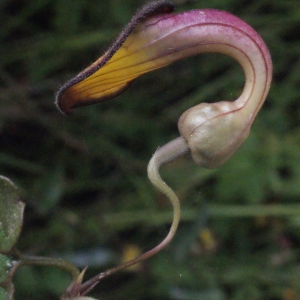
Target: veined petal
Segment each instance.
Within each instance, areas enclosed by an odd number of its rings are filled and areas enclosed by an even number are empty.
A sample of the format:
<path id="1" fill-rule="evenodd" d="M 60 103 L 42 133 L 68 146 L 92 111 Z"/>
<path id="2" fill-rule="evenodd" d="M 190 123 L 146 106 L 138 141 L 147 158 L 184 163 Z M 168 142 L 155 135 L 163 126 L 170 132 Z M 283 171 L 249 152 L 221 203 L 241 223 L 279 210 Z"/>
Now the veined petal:
<path id="1" fill-rule="evenodd" d="M 89 67 L 63 87 L 57 96 L 57 105 L 63 112 L 67 113 L 75 107 L 103 101 L 113 98 L 129 87 L 132 81 L 143 74 L 162 67 L 183 58 L 205 52 L 221 52 L 237 59 L 242 66 L 248 79 L 244 91 L 248 91 L 249 97 L 242 96 L 244 106 L 253 91 L 255 74 L 259 71 L 264 74 L 263 86 L 260 86 L 260 93 L 266 94 L 271 80 L 272 65 L 268 50 L 261 38 L 250 26 L 238 18 L 226 12 L 210 9 L 194 10 L 177 14 L 164 14 L 148 17 L 139 22 L 124 41 L 109 59 L 110 50 Z M 116 49 L 116 44 L 111 47 Z"/>

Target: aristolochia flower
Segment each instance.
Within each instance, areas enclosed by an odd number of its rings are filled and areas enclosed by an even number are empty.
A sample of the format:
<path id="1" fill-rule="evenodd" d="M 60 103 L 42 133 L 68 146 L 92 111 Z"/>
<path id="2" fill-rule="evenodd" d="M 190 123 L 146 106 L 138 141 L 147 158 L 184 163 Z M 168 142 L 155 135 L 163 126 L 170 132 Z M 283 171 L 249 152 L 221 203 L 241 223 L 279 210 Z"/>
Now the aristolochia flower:
<path id="1" fill-rule="evenodd" d="M 272 64 L 269 52 L 264 42 L 254 29 L 238 18 L 226 12 L 211 9 L 193 10 L 177 14 L 172 13 L 173 7 L 169 2 L 164 0 L 154 2 L 146 6 L 138 13 L 134 17 L 116 41 L 103 56 L 64 85 L 56 95 L 56 104 L 63 113 L 70 113 L 77 107 L 111 99 L 126 90 L 135 79 L 143 74 L 165 66 L 183 58 L 205 52 L 219 52 L 230 56 L 237 60 L 244 70 L 245 78 L 245 84 L 242 94 L 234 101 L 222 101 L 214 103 L 202 103 L 187 110 L 180 118 L 178 124 L 180 136 L 157 150 L 150 161 L 148 168 L 148 176 L 152 183 L 169 198 L 173 206 L 173 221 L 167 237 L 156 247 L 141 255 L 116 267 L 99 274 L 73 290 L 77 300 L 87 299 L 76 295 L 84 295 L 103 278 L 112 274 L 123 268 L 128 267 L 157 253 L 170 242 L 176 231 L 180 217 L 180 206 L 178 198 L 172 190 L 161 178 L 158 171 L 160 166 L 176 159 L 189 151 L 195 162 L 204 167 L 213 168 L 221 165 L 231 157 L 247 138 L 252 124 L 268 93 L 270 86 L 272 74 Z"/>

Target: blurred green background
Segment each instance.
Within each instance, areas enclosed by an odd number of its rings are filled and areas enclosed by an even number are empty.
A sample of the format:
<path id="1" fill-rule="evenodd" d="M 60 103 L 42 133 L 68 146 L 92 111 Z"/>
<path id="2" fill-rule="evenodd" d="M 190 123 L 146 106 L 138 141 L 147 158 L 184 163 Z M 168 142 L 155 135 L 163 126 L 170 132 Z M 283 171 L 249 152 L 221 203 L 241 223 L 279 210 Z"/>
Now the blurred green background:
<path id="1" fill-rule="evenodd" d="M 36 255 L 59 256 L 70 260 L 82 268 L 88 265 L 87 278 L 156 245 L 167 234 L 172 215 L 170 203 L 148 183 L 146 172 L 147 163 L 156 149 L 178 135 L 176 123 L 182 112 L 199 102 L 210 102 L 235 99 L 241 92 L 244 80 L 240 67 L 230 58 L 215 54 L 207 54 L 187 59 L 138 79 L 128 91 L 116 99 L 102 104 L 78 109 L 74 115 L 66 117 L 59 113 L 53 103 L 57 88 L 100 56 L 143 2 L 130 0 L 1 0 L 0 6 L 0 173 L 12 179 L 21 189 L 26 208 L 24 227 L 17 247 L 24 253 Z M 269 47 L 274 62 L 274 78 L 270 94 L 255 122 L 248 140 L 230 161 L 220 168 L 213 170 L 200 169 L 188 156 L 162 168 L 162 176 L 179 195 L 182 205 L 182 220 L 175 240 L 161 253 L 133 269 L 119 273 L 101 282 L 92 294 L 99 299 L 138 299 L 223 300 L 227 299 L 266 300 L 300 300 L 300 111 L 299 107 L 300 85 L 300 8 L 298 0 L 251 0 L 173 0 L 177 11 L 208 7 L 226 10 L 244 19 L 259 32 Z M 15 279 L 17 300 L 57 299 L 69 282 L 66 274 L 55 269 L 23 267 L 19 270 Z"/>

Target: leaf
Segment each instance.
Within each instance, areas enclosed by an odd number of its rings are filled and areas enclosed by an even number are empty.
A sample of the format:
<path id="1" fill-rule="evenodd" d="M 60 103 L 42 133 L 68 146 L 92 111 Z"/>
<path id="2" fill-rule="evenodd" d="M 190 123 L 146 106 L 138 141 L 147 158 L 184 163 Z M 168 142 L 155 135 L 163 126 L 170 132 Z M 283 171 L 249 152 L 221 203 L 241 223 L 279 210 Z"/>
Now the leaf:
<path id="1" fill-rule="evenodd" d="M 6 280 L 9 274 L 9 272 L 13 264 L 12 260 L 8 257 L 0 254 L 0 284 L 3 284 Z M 0 300 L 4 300 L 9 299 L 8 292 L 8 290 L 13 286 L 9 286 L 8 282 L 6 282 L 6 284 L 1 287 L 0 288 Z"/>
<path id="2" fill-rule="evenodd" d="M 13 265 L 13 264 L 12 260 L 8 257 L 4 255 L 0 254 L 0 283 L 2 283 L 7 277 L 8 273 L 10 269 Z M 0 298 L 0 300 L 1 300 L 1 296 Z M 0 294 L 1 295 L 1 291 Z"/>
<path id="3" fill-rule="evenodd" d="M 23 219 L 23 215 L 25 204 L 20 201 L 19 192 L 16 186 L 7 178 L 0 176 L 0 253 L 5 253 L 9 252 L 18 239 L 21 230 Z"/>

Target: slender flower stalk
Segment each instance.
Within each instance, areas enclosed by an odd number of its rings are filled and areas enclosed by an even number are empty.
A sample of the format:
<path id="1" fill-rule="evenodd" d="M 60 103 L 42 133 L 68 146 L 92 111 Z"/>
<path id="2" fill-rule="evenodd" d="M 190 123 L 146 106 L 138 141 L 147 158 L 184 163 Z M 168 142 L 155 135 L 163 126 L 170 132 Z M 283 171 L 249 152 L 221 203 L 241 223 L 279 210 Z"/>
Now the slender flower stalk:
<path id="1" fill-rule="evenodd" d="M 213 103 L 202 103 L 187 110 L 180 118 L 178 124 L 180 136 L 157 150 L 150 161 L 148 167 L 148 176 L 153 185 L 169 198 L 173 206 L 173 221 L 168 235 L 161 243 L 151 250 L 134 259 L 98 275 L 81 285 L 80 291 L 76 290 L 76 296 L 84 296 L 103 278 L 153 255 L 166 246 L 174 236 L 180 219 L 180 206 L 178 198 L 171 188 L 162 180 L 159 174 L 159 169 L 162 165 L 172 161 L 185 154 L 190 152 L 195 162 L 201 166 L 209 168 L 220 166 L 232 156 L 247 138 L 252 124 L 268 93 L 270 87 L 272 74 L 272 64 L 269 52 L 264 42 L 255 30 L 243 21 L 229 13 L 213 9 L 195 10 L 175 14 L 171 3 L 167 1 L 156 1 L 146 6 L 139 12 L 135 16 L 108 51 L 95 62 L 64 85 L 58 92 L 56 96 L 56 105 L 65 114 L 73 112 L 76 107 L 87 105 L 112 99 L 126 90 L 136 78 L 146 73 L 168 65 L 178 60 L 201 53 L 216 52 L 231 56 L 242 66 L 245 76 L 245 84 L 242 94 L 234 101 L 224 101 Z"/>

